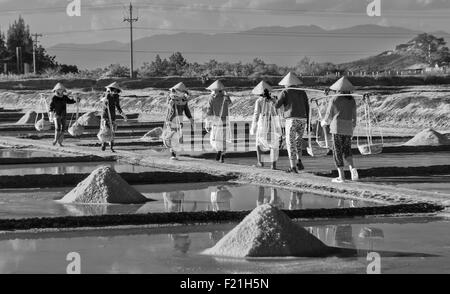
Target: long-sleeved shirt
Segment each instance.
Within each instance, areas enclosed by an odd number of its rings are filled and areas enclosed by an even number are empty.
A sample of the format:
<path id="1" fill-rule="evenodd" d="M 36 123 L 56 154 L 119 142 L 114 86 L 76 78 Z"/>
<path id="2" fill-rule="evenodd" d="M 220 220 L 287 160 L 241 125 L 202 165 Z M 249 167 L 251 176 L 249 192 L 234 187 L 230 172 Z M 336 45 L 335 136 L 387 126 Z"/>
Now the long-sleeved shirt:
<path id="1" fill-rule="evenodd" d="M 49 112 L 54 112 L 56 116 L 65 116 L 67 113 L 67 104 L 74 104 L 77 102 L 76 101 L 64 95 L 63 97 L 55 96 L 53 97 L 51 102 Z"/>
<path id="2" fill-rule="evenodd" d="M 324 119 L 330 127 L 330 133 L 335 134 L 353 136 L 353 132 L 357 122 L 357 109 L 356 102 L 353 96 L 349 95 L 350 96 L 338 96 L 333 98 L 329 103 L 327 111 Z"/>
<path id="3" fill-rule="evenodd" d="M 167 123 L 168 122 L 172 122 L 176 117 L 177 116 L 182 116 L 184 113 L 188 119 L 192 119 L 192 115 L 188 106 L 188 102 L 186 97 L 181 97 L 174 95 L 171 94 L 168 99 L 168 110 L 166 118 Z"/>
<path id="4" fill-rule="evenodd" d="M 309 119 L 309 103 L 308 98 L 305 92 L 301 90 L 290 89 L 286 89 L 282 91 L 277 102 L 275 103 L 275 107 L 278 109 L 284 106 L 285 112 L 285 119 L 293 118 L 304 119 Z"/>
<path id="5" fill-rule="evenodd" d="M 251 133 L 256 133 L 257 126 L 260 118 L 265 116 L 268 117 L 272 118 L 273 116 L 278 115 L 278 111 L 274 109 L 274 100 L 268 100 L 268 99 L 264 97 L 260 97 L 257 101 L 256 99 L 255 105 L 252 122 Z M 282 117 L 280 115 L 280 117 L 278 119 Z"/>
<path id="6" fill-rule="evenodd" d="M 232 102 L 229 96 L 222 94 L 224 93 L 220 93 L 215 95 L 211 95 L 208 104 L 207 112 L 207 116 L 212 116 L 219 117 L 223 120 L 225 120 L 229 115 L 229 107 L 232 103 Z"/>
<path id="7" fill-rule="evenodd" d="M 106 120 L 110 120 L 109 119 L 108 107 L 111 116 L 111 120 L 114 121 L 116 120 L 116 108 L 119 113 L 120 114 L 124 113 L 123 112 L 120 105 L 119 95 L 115 94 L 106 94 L 108 95 L 104 98 L 105 100 L 102 105 L 103 109 L 102 114 L 102 118 Z"/>

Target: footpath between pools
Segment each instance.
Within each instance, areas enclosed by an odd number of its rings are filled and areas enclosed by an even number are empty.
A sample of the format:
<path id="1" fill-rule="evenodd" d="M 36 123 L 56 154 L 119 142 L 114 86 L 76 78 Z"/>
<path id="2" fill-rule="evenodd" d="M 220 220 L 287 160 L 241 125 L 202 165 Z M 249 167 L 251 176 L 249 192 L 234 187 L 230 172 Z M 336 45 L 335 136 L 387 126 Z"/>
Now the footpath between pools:
<path id="1" fill-rule="evenodd" d="M 399 204 L 428 203 L 437 205 L 450 206 L 450 195 L 433 193 L 424 191 L 411 190 L 397 187 L 358 182 L 347 182 L 343 184 L 332 183 L 329 178 L 308 173 L 290 174 L 280 171 L 275 171 L 248 166 L 228 164 L 220 164 L 210 160 L 181 157 L 179 161 L 171 161 L 167 157 L 137 154 L 131 151 L 119 151 L 115 154 L 102 152 L 96 149 L 68 144 L 64 147 L 53 146 L 47 142 L 38 142 L 31 140 L 8 137 L 1 137 L 0 145 L 11 146 L 31 146 L 40 149 L 79 155 L 92 156 L 99 158 L 114 156 L 119 163 L 124 163 L 163 170 L 169 172 L 185 173 L 187 179 L 194 173 L 212 175 L 216 179 L 233 180 L 237 182 L 250 184 L 263 185 L 306 192 L 347 199 L 369 201 L 394 205 Z"/>
<path id="2" fill-rule="evenodd" d="M 164 170 L 167 174 L 154 175 L 148 174 L 144 177 L 152 178 L 148 183 L 168 183 L 173 174 L 177 174 L 179 182 L 208 180 L 230 180 L 240 183 L 262 185 L 347 199 L 375 202 L 384 206 L 360 208 L 300 210 L 286 212 L 294 219 L 323 218 L 347 218 L 377 215 L 386 215 L 434 213 L 441 212 L 450 207 L 450 195 L 440 194 L 381 185 L 358 182 L 351 182 L 343 184 L 332 183 L 329 178 L 308 173 L 294 174 L 288 174 L 282 171 L 274 171 L 266 169 L 228 164 L 220 164 L 214 161 L 181 157 L 179 161 L 171 161 L 166 157 L 146 156 L 128 151 L 120 151 L 114 155 L 118 163 L 125 163 Z M 174 224 L 239 221 L 250 212 L 224 212 L 166 213 L 154 213 L 146 215 L 112 215 L 77 217 L 67 217 L 43 219 L 1 220 L 0 230 L 18 230 L 52 228 L 97 227 L 123 225 Z M 0 145 L 31 145 L 35 148 L 59 152 L 66 152 L 74 154 L 89 156 L 111 156 L 111 152 L 105 153 L 90 148 L 67 144 L 64 148 L 52 146 L 47 143 L 15 138 L 0 138 Z M 2 182 L 11 184 L 18 179 L 5 177 L 0 177 Z M 132 182 L 133 173 L 125 177 Z"/>

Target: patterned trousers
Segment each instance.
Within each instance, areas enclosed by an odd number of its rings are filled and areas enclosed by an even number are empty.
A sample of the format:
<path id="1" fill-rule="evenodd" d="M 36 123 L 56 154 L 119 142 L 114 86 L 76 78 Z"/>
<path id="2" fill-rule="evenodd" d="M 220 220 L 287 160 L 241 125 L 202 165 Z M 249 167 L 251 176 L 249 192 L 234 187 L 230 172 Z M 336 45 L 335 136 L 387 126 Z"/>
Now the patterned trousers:
<path id="1" fill-rule="evenodd" d="M 338 168 L 344 167 L 344 159 L 352 157 L 352 152 L 351 147 L 352 137 L 347 135 L 345 135 L 333 134 L 333 155 L 335 163 Z"/>
<path id="2" fill-rule="evenodd" d="M 301 157 L 303 146 L 303 137 L 307 124 L 307 120 L 305 119 L 290 118 L 286 120 L 286 142 L 289 158 L 291 160 L 295 160 Z"/>

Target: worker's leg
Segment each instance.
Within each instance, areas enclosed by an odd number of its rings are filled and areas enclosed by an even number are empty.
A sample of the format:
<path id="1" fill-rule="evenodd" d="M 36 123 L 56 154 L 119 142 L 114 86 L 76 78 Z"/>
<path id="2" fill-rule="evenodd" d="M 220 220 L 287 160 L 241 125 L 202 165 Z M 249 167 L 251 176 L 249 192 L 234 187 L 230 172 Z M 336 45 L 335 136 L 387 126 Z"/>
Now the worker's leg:
<path id="1" fill-rule="evenodd" d="M 343 150 L 343 136 L 335 134 L 333 134 L 333 156 L 335 164 L 339 174 L 338 178 L 337 178 L 332 181 L 339 182 L 343 182 L 345 179 L 344 169 Z"/>
<path id="2" fill-rule="evenodd" d="M 296 134 L 295 130 L 294 121 L 293 119 L 286 119 L 286 145 L 290 162 L 291 169 L 293 170 L 297 170 L 297 166 L 296 168 L 297 162 L 297 145 L 295 139 Z"/>
<path id="3" fill-rule="evenodd" d="M 299 170 L 303 170 L 304 168 L 302 161 L 302 155 L 304 143 L 303 137 L 305 130 L 307 126 L 307 121 L 304 119 L 303 119 L 296 120 L 295 127 L 296 134 L 296 138 L 297 154 L 296 153 L 298 164 L 297 162 L 297 167 Z"/>

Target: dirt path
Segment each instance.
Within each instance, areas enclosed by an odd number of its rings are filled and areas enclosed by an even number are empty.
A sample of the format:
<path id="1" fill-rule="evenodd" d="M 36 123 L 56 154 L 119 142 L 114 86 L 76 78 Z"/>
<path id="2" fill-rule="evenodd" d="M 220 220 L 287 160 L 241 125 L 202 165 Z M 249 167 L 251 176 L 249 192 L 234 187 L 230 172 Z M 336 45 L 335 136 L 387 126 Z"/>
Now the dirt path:
<path id="1" fill-rule="evenodd" d="M 330 179 L 316 176 L 308 173 L 303 173 L 298 175 L 288 174 L 282 171 L 274 171 L 230 164 L 217 164 L 208 160 L 187 158 L 180 158 L 180 161 L 170 161 L 164 156 L 146 156 L 127 151 L 119 151 L 116 156 L 117 160 L 121 162 L 144 166 L 183 172 L 204 172 L 212 175 L 233 176 L 237 178 L 239 182 L 246 183 L 268 185 L 282 188 L 286 188 L 348 199 L 371 201 L 388 204 L 407 204 L 425 202 L 442 205 L 450 208 L 450 195 L 440 194 L 365 183 L 353 183 L 337 184 L 331 183 Z M 67 144 L 65 148 L 51 146 L 51 143 L 8 137 L 1 137 L 0 145 L 9 146 L 33 146 L 40 149 L 81 155 L 92 155 L 100 157 L 112 156 L 110 153 L 104 153 L 95 149 Z"/>

